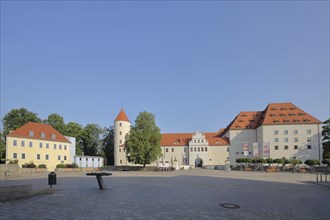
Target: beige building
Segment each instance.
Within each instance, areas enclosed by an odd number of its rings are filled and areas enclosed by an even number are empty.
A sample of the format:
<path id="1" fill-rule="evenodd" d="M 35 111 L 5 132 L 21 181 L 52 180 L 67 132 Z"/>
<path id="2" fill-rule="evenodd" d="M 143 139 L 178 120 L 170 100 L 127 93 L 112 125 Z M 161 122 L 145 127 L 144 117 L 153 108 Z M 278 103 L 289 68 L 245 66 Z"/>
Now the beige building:
<path id="1" fill-rule="evenodd" d="M 304 162 L 306 159 L 314 159 L 321 160 L 322 156 L 322 122 L 291 103 L 271 103 L 262 111 L 258 111 L 240 112 L 235 118 L 227 127 L 216 132 L 177 133 L 171 134 L 162 134 L 161 146 L 163 156 L 158 161 L 173 163 L 175 160 L 180 165 L 198 166 L 236 164 L 236 158 L 275 158 L 298 159 Z M 126 158 L 125 145 L 125 136 L 130 130 L 131 125 L 129 119 L 122 108 L 114 122 L 115 134 L 115 144 L 114 146 L 115 166 L 125 166 L 135 165 L 128 162 Z M 156 161 L 153 165 L 157 165 Z"/>
<path id="2" fill-rule="evenodd" d="M 48 170 L 54 170 L 57 164 L 61 164 L 62 163 L 67 164 L 73 163 L 72 159 L 70 152 L 71 146 L 71 142 L 51 126 L 49 125 L 30 122 L 15 130 L 9 133 L 6 138 L 6 159 L 10 161 L 11 160 L 18 160 L 18 164 L 22 167 L 24 164 L 33 162 L 36 165 L 45 164 Z"/>

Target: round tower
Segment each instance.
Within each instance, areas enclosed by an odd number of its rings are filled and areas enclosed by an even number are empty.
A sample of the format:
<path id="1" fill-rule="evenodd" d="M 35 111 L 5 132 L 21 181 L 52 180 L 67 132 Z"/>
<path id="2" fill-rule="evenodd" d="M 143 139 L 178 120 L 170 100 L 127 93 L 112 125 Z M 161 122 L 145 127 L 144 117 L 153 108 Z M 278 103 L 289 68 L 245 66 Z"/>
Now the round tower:
<path id="1" fill-rule="evenodd" d="M 116 118 L 114 122 L 114 165 L 117 166 L 125 166 L 129 163 L 127 163 L 126 153 L 124 149 L 125 137 L 128 132 L 129 134 L 131 124 L 123 108 L 122 108 L 120 112 Z"/>

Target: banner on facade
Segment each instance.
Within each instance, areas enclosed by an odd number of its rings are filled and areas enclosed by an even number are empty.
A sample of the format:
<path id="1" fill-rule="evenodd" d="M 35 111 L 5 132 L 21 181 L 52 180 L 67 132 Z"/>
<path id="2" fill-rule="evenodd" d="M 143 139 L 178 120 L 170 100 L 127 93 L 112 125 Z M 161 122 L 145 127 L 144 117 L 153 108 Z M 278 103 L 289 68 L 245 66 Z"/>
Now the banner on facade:
<path id="1" fill-rule="evenodd" d="M 253 156 L 255 157 L 259 157 L 258 144 L 259 143 L 255 142 L 253 144 Z"/>
<path id="2" fill-rule="evenodd" d="M 270 143 L 264 143 L 263 148 L 263 158 L 266 159 L 270 157 Z"/>
<path id="3" fill-rule="evenodd" d="M 244 156 L 248 156 L 249 154 L 248 147 L 248 143 L 246 142 L 243 143 L 243 148 Z"/>

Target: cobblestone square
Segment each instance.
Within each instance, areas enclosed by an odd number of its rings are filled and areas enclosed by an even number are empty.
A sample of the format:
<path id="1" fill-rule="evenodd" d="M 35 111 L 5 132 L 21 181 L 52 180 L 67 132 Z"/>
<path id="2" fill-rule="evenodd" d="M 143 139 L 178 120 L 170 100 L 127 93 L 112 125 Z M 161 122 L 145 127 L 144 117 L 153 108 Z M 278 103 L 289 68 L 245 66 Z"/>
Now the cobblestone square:
<path id="1" fill-rule="evenodd" d="M 330 219 L 329 185 L 316 183 L 314 174 L 271 173 L 227 171 L 206 170 L 197 169 L 190 171 L 164 172 L 113 172 L 112 176 L 103 178 L 108 189 L 100 191 L 95 177 L 87 176 L 83 173 L 79 174 L 58 174 L 57 185 L 53 186 L 53 193 L 25 198 L 1 202 L 1 219 L 142 219 L 312 219 Z M 47 187 L 47 175 L 26 179 L 19 178 L 2 181 L 8 184 L 16 184 L 21 183 L 32 184 L 35 189 Z M 235 209 L 220 207 L 224 203 L 234 204 L 240 207 Z"/>

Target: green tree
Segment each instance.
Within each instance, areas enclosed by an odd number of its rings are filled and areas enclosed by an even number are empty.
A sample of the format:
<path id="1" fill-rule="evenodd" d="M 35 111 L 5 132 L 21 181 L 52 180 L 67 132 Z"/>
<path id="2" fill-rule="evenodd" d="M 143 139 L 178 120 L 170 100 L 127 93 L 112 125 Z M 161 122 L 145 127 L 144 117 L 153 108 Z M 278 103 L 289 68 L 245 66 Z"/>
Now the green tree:
<path id="1" fill-rule="evenodd" d="M 322 137 L 323 153 L 323 159 L 330 158 L 330 118 L 324 122 L 323 123 Z"/>
<path id="2" fill-rule="evenodd" d="M 47 124 L 51 125 L 52 127 L 62 134 L 66 133 L 65 132 L 65 126 L 66 128 L 63 117 L 56 113 L 52 113 L 54 114 L 50 114 L 46 120 L 44 120 L 44 123 Z"/>
<path id="3" fill-rule="evenodd" d="M 32 122 L 41 123 L 42 121 L 38 116 L 37 114 L 27 110 L 26 108 L 20 108 L 18 109 L 13 109 L 4 116 L 2 120 L 3 126 L 3 132 L 4 138 L 11 131 L 15 130 L 20 127 L 24 125 L 29 122 Z"/>
<path id="4" fill-rule="evenodd" d="M 103 135 L 102 142 L 102 156 L 106 158 L 107 162 L 106 166 L 107 165 L 114 165 L 114 127 L 112 126 L 104 129 L 105 131 Z"/>
<path id="5" fill-rule="evenodd" d="M 146 164 L 149 164 L 155 161 L 162 155 L 160 146 L 160 142 L 161 138 L 160 129 L 156 126 L 155 119 L 154 115 L 145 111 L 139 114 L 135 122 L 135 125 L 131 127 L 130 133 L 126 137 L 125 147 L 129 162 L 133 162 L 137 164 L 141 164 L 145 167 Z"/>
<path id="6" fill-rule="evenodd" d="M 3 135 L 3 131 L 0 131 L 0 159 L 1 159 L 0 163 L 4 163 L 5 162 L 6 152 L 5 140 Z"/>
<path id="7" fill-rule="evenodd" d="M 76 155 L 81 155 L 82 151 L 81 147 L 82 139 L 81 137 L 83 129 L 83 126 L 75 122 L 70 122 L 65 126 L 65 130 L 64 134 L 67 136 L 74 137 L 76 138 Z"/>
<path id="8" fill-rule="evenodd" d="M 87 124 L 83 129 L 80 136 L 80 142 L 82 150 L 83 151 L 85 155 L 94 156 L 98 155 L 100 154 L 101 146 L 101 140 L 100 138 L 103 133 L 104 132 L 102 128 L 96 124 Z"/>

